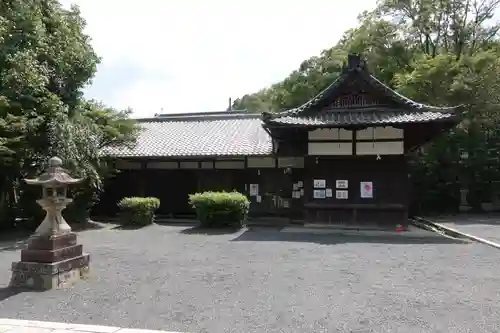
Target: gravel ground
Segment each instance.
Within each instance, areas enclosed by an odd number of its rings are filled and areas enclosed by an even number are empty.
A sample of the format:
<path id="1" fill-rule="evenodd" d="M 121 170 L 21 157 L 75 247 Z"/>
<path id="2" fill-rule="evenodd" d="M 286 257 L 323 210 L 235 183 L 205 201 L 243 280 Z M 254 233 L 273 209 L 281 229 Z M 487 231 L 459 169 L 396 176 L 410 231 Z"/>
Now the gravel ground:
<path id="1" fill-rule="evenodd" d="M 397 243 L 388 239 L 364 239 L 326 235 L 288 234 L 269 229 L 213 235 L 186 232 L 184 227 L 154 225 L 140 230 L 97 230 L 80 232 L 80 241 L 92 256 L 91 267 L 93 278 L 80 282 L 70 289 L 40 293 L 22 293 L 8 297 L 6 290 L 0 304 L 0 317 L 94 324 L 193 332 L 260 332 L 399 332 L 404 333 L 421 332 L 497 332 L 500 325 L 500 251 L 478 243 L 456 244 L 444 239 L 442 243 Z M 0 263 L 4 268 L 0 273 L 0 285 L 7 285 L 10 275 L 8 268 L 11 262 L 20 259 L 19 250 L 7 249 L 0 252 Z"/>
<path id="2" fill-rule="evenodd" d="M 472 235 L 478 237 L 489 240 L 498 244 L 500 244 L 500 213 L 491 213 L 489 214 L 463 214 L 455 216 L 451 216 L 429 217 L 430 220 L 450 227 L 455 229 Z"/>

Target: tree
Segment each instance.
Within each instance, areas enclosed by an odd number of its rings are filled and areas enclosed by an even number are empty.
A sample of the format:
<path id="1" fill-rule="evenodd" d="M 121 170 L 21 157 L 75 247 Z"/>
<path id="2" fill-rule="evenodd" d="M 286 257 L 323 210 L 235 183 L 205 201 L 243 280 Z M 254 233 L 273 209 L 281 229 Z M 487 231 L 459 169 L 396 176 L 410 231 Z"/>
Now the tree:
<path id="1" fill-rule="evenodd" d="M 16 214 L 24 214 L 13 209 L 19 206 L 28 211 L 24 215 L 31 216 L 30 204 L 37 193 L 23 185 L 22 179 L 40 172 L 49 156 L 55 154 L 63 158 L 71 172 L 88 178 L 90 188 L 98 190 L 103 174 L 103 161 L 99 155 L 99 149 L 108 144 L 133 140 L 136 127 L 127 118 L 130 112 L 117 112 L 92 101 L 84 101 L 82 90 L 90 81 L 100 60 L 90 45 L 90 38 L 83 33 L 85 25 L 77 6 L 65 11 L 56 0 L 5 0 L 0 3 L 0 171 L 3 176 L 0 182 L 0 218 L 4 221 L 11 221 Z"/>
<path id="2" fill-rule="evenodd" d="M 407 0 L 403 1 L 381 0 L 375 12 L 379 18 L 390 16 L 392 22 L 399 26 L 404 39 L 416 46 L 423 52 L 434 57 L 441 53 L 452 53 L 458 61 L 462 55 L 473 55 L 479 50 L 490 47 L 490 43 L 496 40 L 500 27 L 499 22 L 492 23 L 493 16 L 500 3 L 500 0 L 427 0 L 419 1 Z"/>

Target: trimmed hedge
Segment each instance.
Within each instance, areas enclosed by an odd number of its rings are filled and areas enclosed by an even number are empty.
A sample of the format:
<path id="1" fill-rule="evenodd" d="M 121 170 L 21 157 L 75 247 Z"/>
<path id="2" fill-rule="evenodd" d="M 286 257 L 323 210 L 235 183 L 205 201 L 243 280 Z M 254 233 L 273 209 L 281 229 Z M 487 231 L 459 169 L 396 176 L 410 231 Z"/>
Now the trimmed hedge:
<path id="1" fill-rule="evenodd" d="M 143 226 L 151 224 L 154 222 L 155 211 L 159 208 L 160 204 L 160 199 L 153 197 L 127 197 L 119 201 L 118 205 L 121 210 L 121 216 L 120 220 L 123 225 L 130 225 Z"/>
<path id="2" fill-rule="evenodd" d="M 250 205 L 248 198 L 244 195 L 238 192 L 232 191 L 234 192 L 209 192 L 197 193 L 189 195 L 189 202 L 195 210 L 201 227 L 213 228 L 224 227 L 242 227 L 245 225 Z"/>

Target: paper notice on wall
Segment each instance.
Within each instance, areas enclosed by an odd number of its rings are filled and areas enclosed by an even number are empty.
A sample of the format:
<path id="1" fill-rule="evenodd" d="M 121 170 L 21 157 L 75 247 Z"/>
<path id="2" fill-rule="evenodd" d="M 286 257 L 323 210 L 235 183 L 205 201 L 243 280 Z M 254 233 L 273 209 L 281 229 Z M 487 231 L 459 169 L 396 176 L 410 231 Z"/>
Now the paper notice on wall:
<path id="1" fill-rule="evenodd" d="M 304 190 L 302 187 L 300 190 L 300 196 L 304 196 Z"/>
<path id="2" fill-rule="evenodd" d="M 373 198 L 373 182 L 363 181 L 364 182 L 360 182 L 360 194 L 361 198 Z"/>
<path id="3" fill-rule="evenodd" d="M 326 180 L 324 179 L 314 179 L 313 182 L 313 187 L 316 188 L 325 188 L 326 186 Z"/>
<path id="4" fill-rule="evenodd" d="M 257 196 L 259 192 L 259 184 L 250 184 L 250 191 L 249 189 L 250 196 Z"/>
<path id="5" fill-rule="evenodd" d="M 300 198 L 300 191 L 293 191 L 292 194 L 292 198 L 296 199 Z"/>
<path id="6" fill-rule="evenodd" d="M 314 190 L 313 193 L 313 197 L 316 199 L 322 199 L 326 198 L 326 194 L 325 190 Z"/>
<path id="7" fill-rule="evenodd" d="M 262 201 L 262 197 L 260 195 L 256 195 L 256 201 L 257 203 L 261 203 Z"/>
<path id="8" fill-rule="evenodd" d="M 326 191 L 326 196 L 327 198 L 331 198 L 333 196 L 333 192 L 331 188 L 327 188 Z"/>
<path id="9" fill-rule="evenodd" d="M 348 191 L 346 190 L 337 190 L 336 193 L 336 199 L 348 199 Z"/>
<path id="10" fill-rule="evenodd" d="M 343 189 L 349 188 L 348 187 L 348 180 L 336 180 L 336 188 Z"/>
<path id="11" fill-rule="evenodd" d="M 293 191 L 295 191 L 299 188 L 298 185 L 299 184 L 294 183 L 293 186 Z"/>
<path id="12" fill-rule="evenodd" d="M 302 188 L 303 186 L 303 181 L 298 181 L 297 184 L 299 188 Z"/>

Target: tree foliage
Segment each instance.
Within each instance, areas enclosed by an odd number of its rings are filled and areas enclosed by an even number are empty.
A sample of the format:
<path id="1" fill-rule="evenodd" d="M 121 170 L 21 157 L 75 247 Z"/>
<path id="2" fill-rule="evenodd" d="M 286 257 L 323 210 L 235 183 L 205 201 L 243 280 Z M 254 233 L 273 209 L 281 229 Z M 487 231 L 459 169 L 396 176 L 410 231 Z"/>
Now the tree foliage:
<path id="1" fill-rule="evenodd" d="M 94 101 L 85 100 L 82 92 L 94 75 L 100 59 L 91 47 L 89 37 L 83 33 L 85 24 L 77 7 L 66 10 L 55 0 L 5 0 L 0 2 L 0 170 L 3 176 L 0 180 L 0 217 L 4 226 L 16 216 L 34 214 L 29 208 L 37 191 L 27 188 L 21 180 L 28 176 L 33 176 L 42 171 L 49 156 L 58 154 L 65 162 L 67 167 L 74 175 L 88 179 L 88 194 L 100 189 L 102 177 L 110 170 L 99 155 L 99 149 L 117 143 L 133 142 L 137 129 L 135 123 L 128 118 L 130 111 L 119 112 Z"/>
<path id="2" fill-rule="evenodd" d="M 500 178 L 500 169 L 495 167 L 500 160 L 500 42 L 498 36 L 500 24 L 494 20 L 494 15 L 500 4 L 500 0 L 380 0 L 373 11 L 360 13 L 358 26 L 345 32 L 343 37 L 336 45 L 305 61 L 283 81 L 255 93 L 246 95 L 234 101 L 234 108 L 257 112 L 268 111 L 275 112 L 298 106 L 320 91 L 338 75 L 348 53 L 362 53 L 367 59 L 370 71 L 381 80 L 401 93 L 417 101 L 435 105 L 464 105 L 461 124 L 454 130 L 429 144 L 422 153 L 412 158 L 412 172 L 420 208 L 431 210 L 457 208 L 460 187 L 467 187 L 470 191 L 470 202 L 474 208 L 480 209 L 480 202 L 489 200 Z"/>

